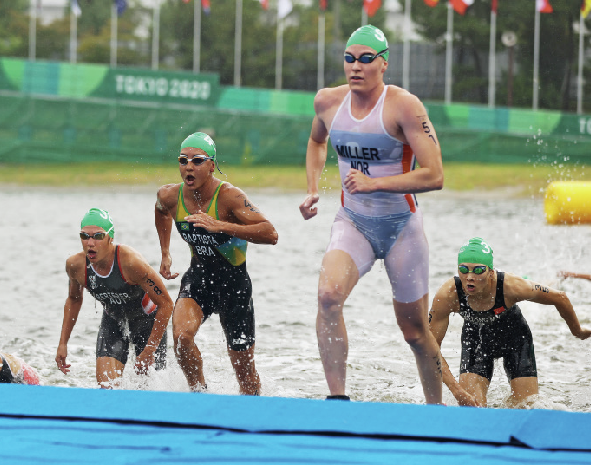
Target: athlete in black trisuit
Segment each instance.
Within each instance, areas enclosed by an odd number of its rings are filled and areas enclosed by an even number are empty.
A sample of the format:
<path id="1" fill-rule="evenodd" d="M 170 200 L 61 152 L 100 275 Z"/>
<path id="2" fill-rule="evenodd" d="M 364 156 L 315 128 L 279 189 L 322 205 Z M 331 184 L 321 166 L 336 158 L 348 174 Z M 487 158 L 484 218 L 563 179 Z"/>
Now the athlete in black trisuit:
<path id="1" fill-rule="evenodd" d="M 173 303 L 160 277 L 141 255 L 129 246 L 113 244 L 114 226 L 110 215 L 104 210 L 92 208 L 82 218 L 80 235 L 84 250 L 68 258 L 65 269 L 69 277 L 69 294 L 64 306 L 64 318 L 56 358 L 57 367 L 66 375 L 71 365 L 66 363 L 67 345 L 82 305 L 84 287 L 103 305 L 103 314 L 96 345 L 96 379 L 101 388 L 112 388 L 122 373 L 127 361 L 130 343 L 134 344 L 136 357 L 135 368 L 138 373 L 145 373 L 152 364 L 157 370 L 165 367 L 167 338 L 166 329 L 173 310 Z"/>
<path id="2" fill-rule="evenodd" d="M 206 134 L 198 132 L 187 137 L 181 144 L 179 167 L 183 183 L 162 186 L 158 192 L 155 210 L 155 225 L 160 238 L 162 257 L 160 272 L 165 279 L 174 279 L 179 273 L 171 273 L 170 240 L 173 220 L 182 238 L 189 244 L 192 258 L 190 268 L 183 276 L 173 315 L 173 335 L 176 356 L 192 391 L 201 391 L 206 387 L 201 354 L 193 339 L 203 322 L 214 313 L 218 313 L 226 336 L 228 353 L 238 381 L 241 395 L 257 395 L 260 391 L 260 380 L 254 364 L 255 328 L 251 281 L 246 268 L 246 243 L 276 244 L 278 236 L 273 226 L 239 189 L 214 177 L 216 162 L 216 149 L 213 140 Z"/>
<path id="3" fill-rule="evenodd" d="M 459 249 L 458 266 L 459 275 L 447 280 L 435 295 L 430 313 L 430 328 L 440 346 L 446 334 L 451 313 L 459 313 L 464 319 L 462 334 L 462 350 L 459 383 L 454 377 L 447 363 L 443 358 L 443 380 L 461 406 L 486 406 L 488 389 L 492 378 L 495 359 L 502 358 L 511 388 L 511 396 L 508 402 L 511 407 L 521 407 L 527 405 L 528 397 L 538 394 L 538 380 L 532 335 L 528 325 L 516 303 L 526 300 L 545 305 L 554 305 L 575 337 L 585 339 L 591 336 L 591 331 L 581 327 L 572 305 L 566 294 L 511 274 L 498 271 L 493 268 L 493 251 L 490 245 L 480 238 L 472 238 Z"/>

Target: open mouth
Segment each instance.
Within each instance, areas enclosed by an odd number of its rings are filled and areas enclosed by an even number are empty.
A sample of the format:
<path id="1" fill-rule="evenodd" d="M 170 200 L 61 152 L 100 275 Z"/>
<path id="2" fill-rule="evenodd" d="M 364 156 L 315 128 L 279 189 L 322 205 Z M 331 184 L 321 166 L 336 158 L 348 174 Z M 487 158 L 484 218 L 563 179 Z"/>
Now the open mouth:
<path id="1" fill-rule="evenodd" d="M 364 79 L 360 76 L 351 76 L 351 81 L 361 81 Z"/>
<path id="2" fill-rule="evenodd" d="M 467 284 L 466 287 L 468 291 L 473 291 L 475 290 L 475 286 L 471 284 Z"/>
<path id="3" fill-rule="evenodd" d="M 95 259 L 97 255 L 96 251 L 92 250 L 88 250 L 87 254 L 87 258 L 88 256 L 89 260 L 91 260 Z"/>
<path id="4" fill-rule="evenodd" d="M 196 178 L 192 175 L 187 175 L 185 180 L 187 184 L 193 185 L 192 184 L 194 183 L 195 179 Z"/>

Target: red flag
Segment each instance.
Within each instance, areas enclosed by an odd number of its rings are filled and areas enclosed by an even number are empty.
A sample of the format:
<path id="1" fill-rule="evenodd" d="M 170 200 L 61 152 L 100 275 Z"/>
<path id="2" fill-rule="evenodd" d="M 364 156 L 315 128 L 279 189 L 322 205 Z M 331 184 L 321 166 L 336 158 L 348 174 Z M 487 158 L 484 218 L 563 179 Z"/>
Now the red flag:
<path id="1" fill-rule="evenodd" d="M 207 15 L 209 15 L 211 10 L 210 9 L 210 0 L 201 0 L 201 5 L 203 12 Z"/>
<path id="2" fill-rule="evenodd" d="M 491 9 L 492 12 L 496 13 L 497 11 L 497 0 L 492 0 Z"/>
<path id="3" fill-rule="evenodd" d="M 439 0 L 424 0 L 424 3 L 431 7 L 436 7 L 439 2 Z"/>
<path id="4" fill-rule="evenodd" d="M 465 14 L 467 8 L 474 3 L 474 0 L 449 0 L 455 11 L 460 14 L 463 15 Z"/>
<path id="5" fill-rule="evenodd" d="M 191 0 L 183 0 L 184 3 L 188 4 L 190 1 Z"/>
<path id="6" fill-rule="evenodd" d="M 364 0 L 364 9 L 369 17 L 373 17 L 379 9 L 381 6 L 381 0 Z"/>
<path id="7" fill-rule="evenodd" d="M 544 13 L 552 13 L 553 9 L 549 1 L 550 0 L 536 0 L 536 8 L 539 12 Z"/>
<path id="8" fill-rule="evenodd" d="M 259 2 L 261 5 L 261 6 L 264 10 L 268 10 L 268 0 L 259 0 Z"/>
<path id="9" fill-rule="evenodd" d="M 326 11 L 327 7 L 328 0 L 319 0 L 319 7 L 321 11 Z"/>

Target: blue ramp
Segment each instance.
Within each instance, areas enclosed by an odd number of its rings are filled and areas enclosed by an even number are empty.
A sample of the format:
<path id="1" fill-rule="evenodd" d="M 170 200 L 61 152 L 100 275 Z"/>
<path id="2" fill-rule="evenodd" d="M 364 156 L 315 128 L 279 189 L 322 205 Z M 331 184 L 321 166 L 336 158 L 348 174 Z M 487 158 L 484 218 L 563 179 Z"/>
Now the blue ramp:
<path id="1" fill-rule="evenodd" d="M 412 464 L 499 464 L 503 463 L 568 464 L 591 463 L 591 414 L 543 410 L 501 410 L 401 404 L 363 403 L 270 397 L 248 397 L 148 391 L 122 391 L 13 385 L 0 385 L 0 464 L 180 464 L 184 463 L 217 464 L 271 463 L 366 464 L 391 463 Z"/>

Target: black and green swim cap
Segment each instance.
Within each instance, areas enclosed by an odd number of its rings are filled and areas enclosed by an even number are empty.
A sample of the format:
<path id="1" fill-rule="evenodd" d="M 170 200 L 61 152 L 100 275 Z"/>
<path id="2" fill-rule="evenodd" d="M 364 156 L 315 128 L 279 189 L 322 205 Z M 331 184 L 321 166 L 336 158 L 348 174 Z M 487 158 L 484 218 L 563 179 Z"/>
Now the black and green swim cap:
<path id="1" fill-rule="evenodd" d="M 347 48 L 352 45 L 365 45 L 372 48 L 378 53 L 388 49 L 388 42 L 383 31 L 372 25 L 364 25 L 353 32 L 350 37 L 345 47 Z M 389 56 L 389 51 L 382 56 L 387 63 Z"/>

